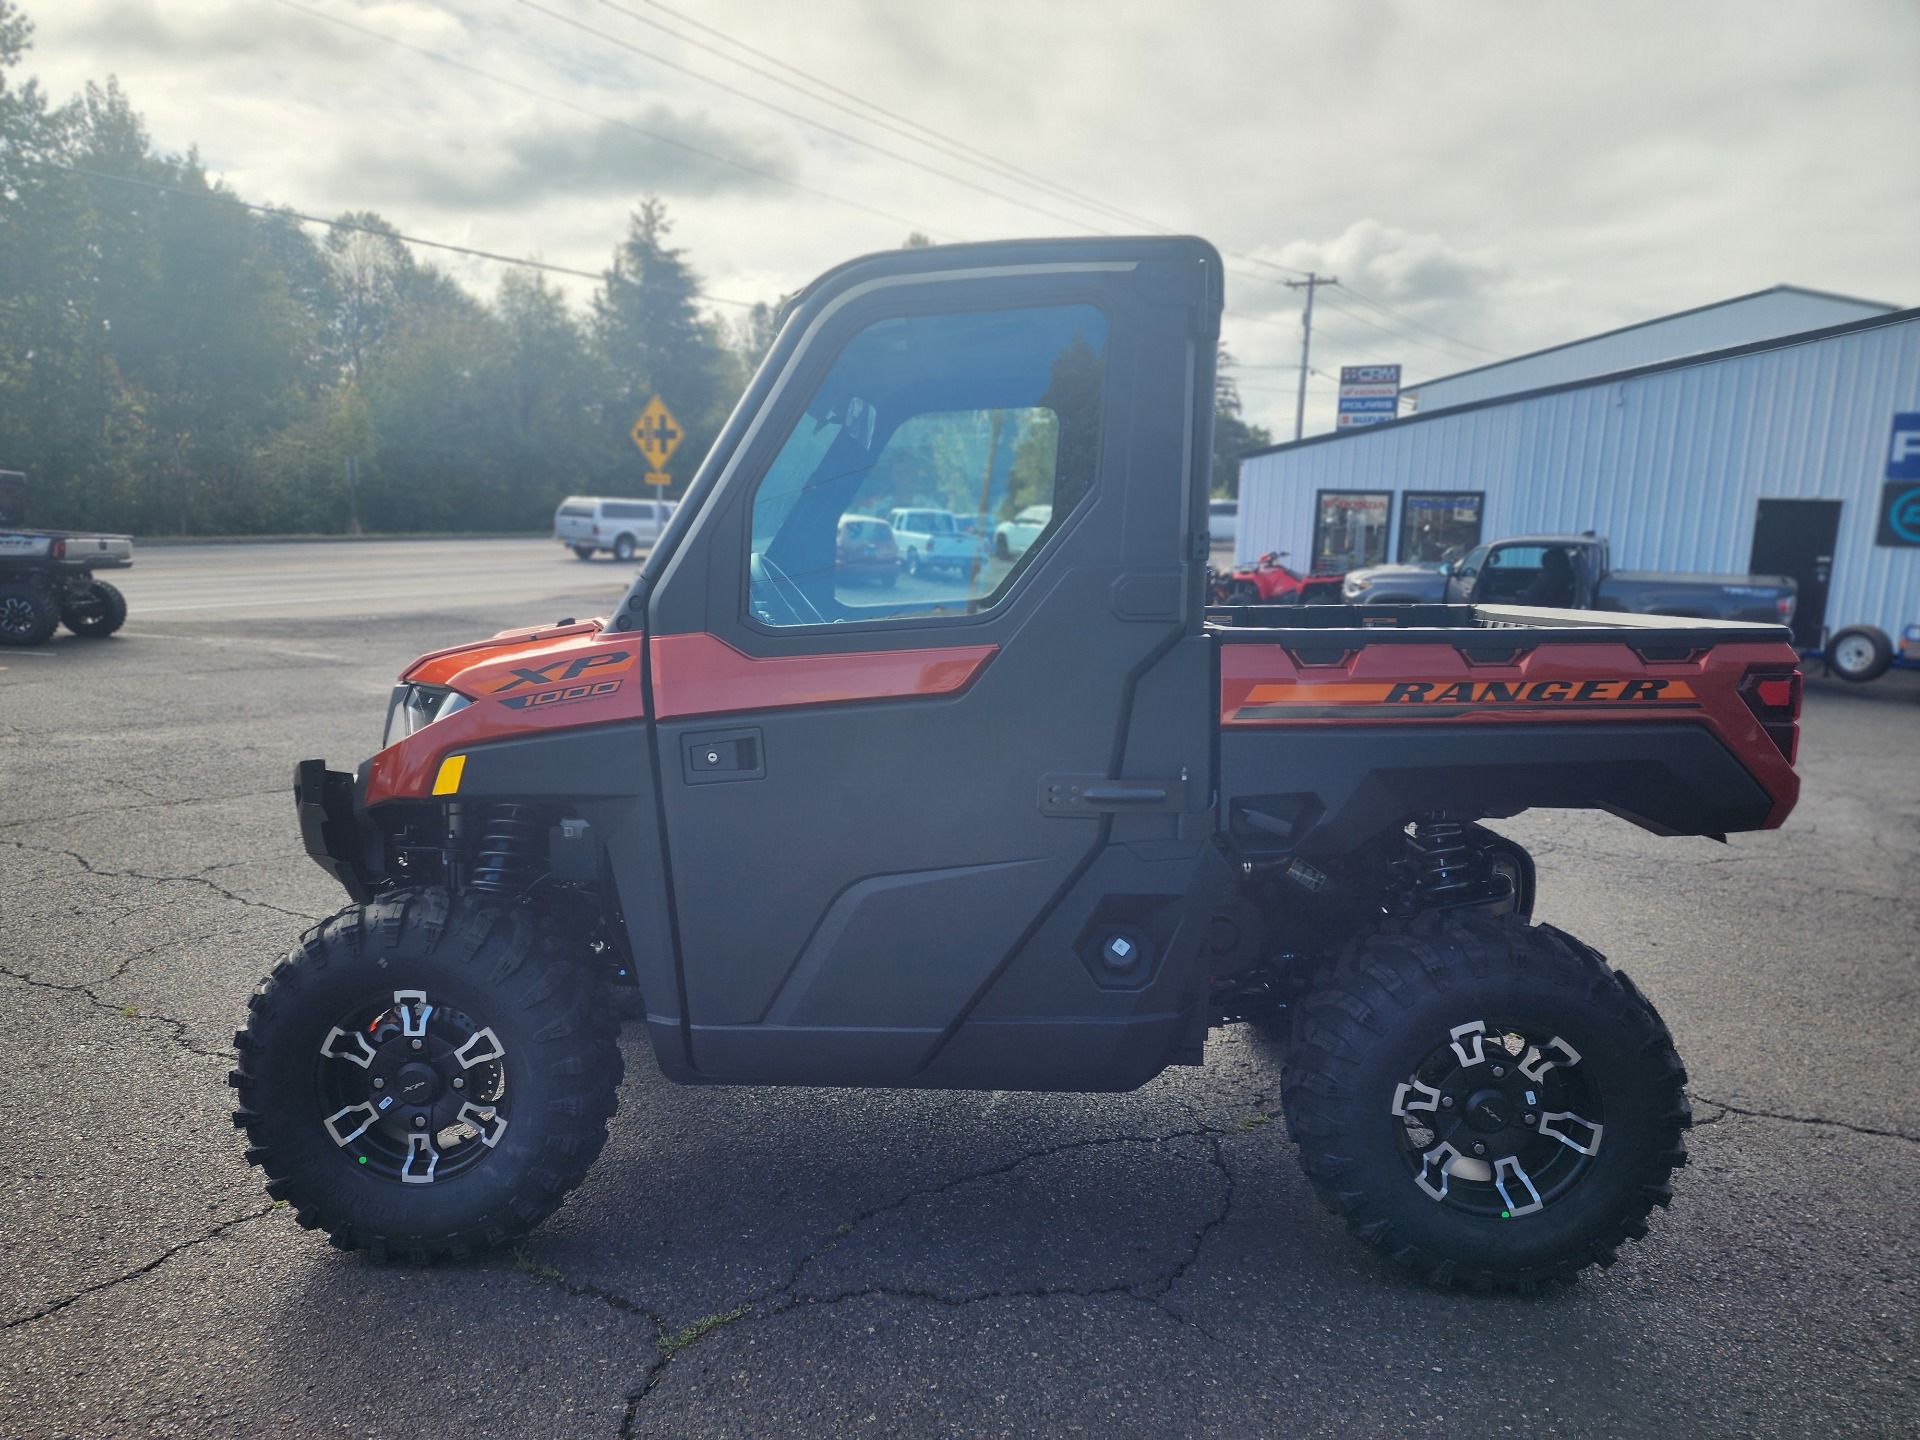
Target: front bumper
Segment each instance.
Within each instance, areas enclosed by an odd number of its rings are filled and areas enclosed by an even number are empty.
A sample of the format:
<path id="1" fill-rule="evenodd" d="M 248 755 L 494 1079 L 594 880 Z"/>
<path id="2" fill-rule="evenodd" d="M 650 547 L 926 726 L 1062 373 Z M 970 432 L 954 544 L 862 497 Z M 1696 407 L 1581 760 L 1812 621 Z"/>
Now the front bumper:
<path id="1" fill-rule="evenodd" d="M 327 769 L 324 759 L 309 759 L 297 763 L 294 784 L 294 797 L 304 848 L 319 866 L 340 883 L 354 903 L 364 903 L 374 896 L 383 877 L 384 848 L 378 829 L 362 820 L 356 800 L 355 776 Z"/>

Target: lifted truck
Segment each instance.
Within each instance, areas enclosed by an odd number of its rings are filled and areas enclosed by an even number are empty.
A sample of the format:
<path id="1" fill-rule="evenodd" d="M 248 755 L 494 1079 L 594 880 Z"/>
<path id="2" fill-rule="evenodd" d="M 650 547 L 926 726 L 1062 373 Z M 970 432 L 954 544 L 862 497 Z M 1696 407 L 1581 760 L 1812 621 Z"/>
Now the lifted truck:
<path id="1" fill-rule="evenodd" d="M 61 624 L 82 638 L 105 638 L 119 629 L 127 617 L 126 601 L 117 587 L 95 577 L 98 570 L 126 568 L 132 565 L 131 537 L 25 529 L 25 477 L 18 472 L 0 472 L 0 645 L 27 647 L 44 644 Z"/>
<path id="2" fill-rule="evenodd" d="M 343 1246 L 420 1263 L 514 1241 L 556 1209 L 602 1148 L 622 1072 L 615 1005 L 643 1017 L 656 1064 L 676 1082 L 1123 1091 L 1203 1057 L 1209 1028 L 1240 1019 L 1273 1026 L 1288 1039 L 1282 1108 L 1312 1185 L 1358 1237 L 1436 1284 L 1528 1290 L 1565 1281 L 1641 1234 L 1685 1155 L 1686 1076 L 1659 1015 L 1630 981 L 1569 934 L 1532 922 L 1533 868 L 1523 849 L 1480 823 L 1537 806 L 1605 809 L 1665 835 L 1778 827 L 1794 805 L 1799 673 L 1781 628 L 1477 606 L 1207 608 L 1206 491 L 1222 263 L 1204 241 L 1158 238 L 1017 243 L 890 252 L 835 269 L 803 293 L 664 536 L 611 619 L 521 629 L 425 656 L 406 670 L 389 706 L 385 747 L 351 774 L 302 761 L 294 794 L 306 847 L 351 899 L 271 969 L 236 1040 L 237 1123 L 272 1195 Z M 1044 532 L 1012 566 L 977 567 L 911 595 L 840 583 L 837 522 L 929 496 L 991 516 L 1043 483 L 1054 508 Z"/>

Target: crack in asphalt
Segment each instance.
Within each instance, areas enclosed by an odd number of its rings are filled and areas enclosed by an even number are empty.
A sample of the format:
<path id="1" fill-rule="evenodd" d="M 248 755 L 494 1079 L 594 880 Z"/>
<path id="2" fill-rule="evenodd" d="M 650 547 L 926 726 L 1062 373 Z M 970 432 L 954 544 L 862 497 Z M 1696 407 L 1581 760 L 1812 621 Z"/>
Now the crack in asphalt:
<path id="1" fill-rule="evenodd" d="M 162 809 L 227 802 L 231 800 L 257 798 L 286 793 L 289 787 L 277 786 L 271 789 L 241 792 L 223 792 L 219 795 L 161 798 L 142 791 L 144 798 L 137 803 L 120 806 L 108 806 L 66 814 L 24 817 L 0 822 L 0 830 L 40 824 L 64 824 L 83 819 L 109 815 L 117 815 L 158 808 Z"/>
<path id="2" fill-rule="evenodd" d="M 156 875 L 133 871 L 111 870 L 97 867 L 80 853 L 62 848 L 36 845 L 13 839 L 7 839 L 2 842 L 18 850 L 68 858 L 91 875 L 106 878 L 128 878 L 156 884 L 174 883 L 199 885 L 236 904 L 313 922 L 323 918 L 308 912 L 291 910 L 264 902 L 253 900 L 227 889 L 208 878 L 205 872 L 188 875 Z M 220 864 L 206 869 L 227 868 Z"/>
<path id="3" fill-rule="evenodd" d="M 230 1061 L 232 1052 L 226 1049 L 212 1050 L 195 1043 L 191 1036 L 191 1022 L 173 1016 L 141 1011 L 102 998 L 87 984 L 44 980 L 0 964 L 0 975 L 32 987 L 82 996 L 96 1007 L 120 1018 L 138 1020 L 166 1025 L 173 1028 L 172 1040 L 194 1055 L 222 1061 Z M 129 958 L 107 980 L 116 978 L 141 955 L 137 953 Z M 104 984 L 106 979 L 95 983 Z"/>
<path id="4" fill-rule="evenodd" d="M 1208 1239 L 1229 1219 L 1236 1199 L 1236 1182 L 1223 1149 L 1224 1141 L 1246 1131 L 1201 1123 L 1193 1128 L 1154 1133 L 1102 1136 L 1039 1147 L 1002 1163 L 918 1188 L 857 1213 L 795 1262 L 786 1280 L 718 1317 L 697 1336 L 652 1361 L 639 1388 L 629 1395 L 619 1434 L 620 1440 L 633 1440 L 641 1406 L 679 1355 L 716 1330 L 750 1320 L 765 1320 L 802 1310 L 823 1309 L 867 1298 L 892 1298 L 958 1309 L 998 1300 L 1120 1297 L 1148 1305 L 1218 1344 L 1220 1338 L 1166 1302 L 1166 1297 L 1199 1259 Z M 1223 1188 L 1220 1206 L 1197 1226 L 1184 1253 L 1158 1275 L 1101 1286 L 1050 1285 L 993 1289 L 963 1294 L 922 1287 L 874 1284 L 825 1295 L 797 1294 L 810 1267 L 865 1224 L 920 1200 L 935 1198 L 979 1182 L 1009 1175 L 1026 1165 L 1064 1154 L 1114 1145 L 1163 1145 L 1183 1138 L 1207 1141 L 1206 1163 L 1220 1175 Z M 616 1303 L 616 1298 L 599 1288 L 564 1283 L 567 1288 Z M 618 1306 L 657 1319 L 652 1312 L 619 1298 Z"/>
<path id="5" fill-rule="evenodd" d="M 1688 1092 L 1694 1101 L 1715 1107 L 1724 1113 L 1705 1120 L 1695 1120 L 1694 1129 L 1719 1123 L 1729 1114 L 1750 1118 L 1762 1118 L 1815 1126 L 1838 1128 L 1854 1133 L 1879 1138 L 1890 1138 L 1920 1145 L 1920 1136 L 1901 1131 L 1874 1127 L 1825 1117 L 1800 1115 L 1738 1106 L 1693 1092 Z"/>
<path id="6" fill-rule="evenodd" d="M 260 1209 L 221 1222 L 200 1235 L 168 1247 L 152 1260 L 114 1277 L 82 1288 L 33 1312 L 7 1320 L 0 1327 L 0 1331 L 11 1330 L 57 1314 L 87 1296 L 107 1290 L 150 1273 L 180 1254 L 214 1239 L 239 1226 L 262 1218 L 278 1207 L 278 1203 L 270 1203 Z"/>

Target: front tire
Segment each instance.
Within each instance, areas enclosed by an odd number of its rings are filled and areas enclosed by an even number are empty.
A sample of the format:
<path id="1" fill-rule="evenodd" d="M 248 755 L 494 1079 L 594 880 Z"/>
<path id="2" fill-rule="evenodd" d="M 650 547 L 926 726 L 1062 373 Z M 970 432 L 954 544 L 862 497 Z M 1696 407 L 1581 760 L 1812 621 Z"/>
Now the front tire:
<path id="1" fill-rule="evenodd" d="M 1856 683 L 1867 683 L 1880 677 L 1890 668 L 1893 657 L 1893 646 L 1888 636 L 1874 626 L 1854 626 L 1841 630 L 1831 638 L 1826 648 L 1827 665 L 1840 678 Z"/>
<path id="2" fill-rule="evenodd" d="M 336 1246 L 418 1263 L 471 1255 L 524 1237 L 580 1183 L 604 1143 L 622 1071 L 614 1012 L 582 946 L 542 925 L 527 907 L 424 890 L 395 892 L 341 912 L 311 931 L 255 991 L 247 1025 L 234 1036 L 239 1063 L 228 1078 L 241 1099 L 233 1123 L 248 1134 L 247 1160 L 266 1172 L 268 1196 L 289 1203 L 302 1227 L 326 1229 Z"/>
<path id="3" fill-rule="evenodd" d="M 59 623 L 59 613 L 51 598 L 33 585 L 16 583 L 0 585 L 0 645 L 25 648 L 42 645 L 52 636 Z"/>
<path id="4" fill-rule="evenodd" d="M 72 633 L 83 638 L 105 638 L 115 633 L 126 621 L 128 610 L 124 596 L 116 587 L 104 581 L 93 580 L 88 582 L 83 597 L 60 608 L 60 619 Z"/>
<path id="5" fill-rule="evenodd" d="M 1671 1172 L 1687 1162 L 1683 1133 L 1691 1122 L 1683 1069 L 1663 1021 L 1624 975 L 1609 970 L 1600 955 L 1553 928 L 1458 914 L 1425 917 L 1356 941 L 1297 1012 L 1284 1092 L 1285 1113 L 1305 1171 L 1322 1201 L 1364 1242 L 1436 1287 L 1529 1293 L 1570 1282 L 1587 1265 L 1611 1265 L 1621 1242 L 1645 1236 L 1650 1208 L 1669 1204 Z"/>

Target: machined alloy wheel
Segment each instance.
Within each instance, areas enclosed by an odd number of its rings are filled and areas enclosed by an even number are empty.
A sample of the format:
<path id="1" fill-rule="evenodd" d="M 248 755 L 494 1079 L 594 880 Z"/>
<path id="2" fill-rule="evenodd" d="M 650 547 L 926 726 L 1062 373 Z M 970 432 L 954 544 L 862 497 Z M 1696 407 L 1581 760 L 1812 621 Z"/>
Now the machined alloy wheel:
<path id="1" fill-rule="evenodd" d="M 632 560 L 637 552 L 637 545 L 633 537 L 628 535 L 622 535 L 617 538 L 613 548 L 613 555 L 616 560 L 624 563 Z"/>
<path id="2" fill-rule="evenodd" d="M 1669 1203 L 1671 1173 L 1686 1162 L 1684 1132 L 1691 1122 L 1683 1070 L 1661 1018 L 1625 976 L 1564 932 L 1509 918 L 1454 911 L 1391 924 L 1353 944 L 1296 1010 L 1282 1099 L 1301 1162 L 1319 1197 L 1363 1241 L 1435 1286 L 1528 1292 L 1568 1282 L 1589 1265 L 1610 1265 L 1623 1241 L 1644 1237 L 1651 1208 Z"/>
<path id="3" fill-rule="evenodd" d="M 239 1062 L 228 1078 L 240 1096 L 233 1123 L 248 1134 L 247 1160 L 266 1171 L 268 1195 L 289 1204 L 301 1226 L 325 1229 L 338 1246 L 421 1263 L 471 1254 L 518 1239 L 540 1223 L 582 1179 L 604 1143 L 622 1069 L 615 1014 L 584 944 L 523 905 L 423 889 L 391 892 L 318 925 L 274 969 L 249 1002 L 249 1022 L 234 1037 Z"/>
<path id="4" fill-rule="evenodd" d="M 59 615 L 54 603 L 36 587 L 24 584 L 0 585 L 0 645 L 31 647 L 42 644 L 53 634 L 59 623 Z"/>

